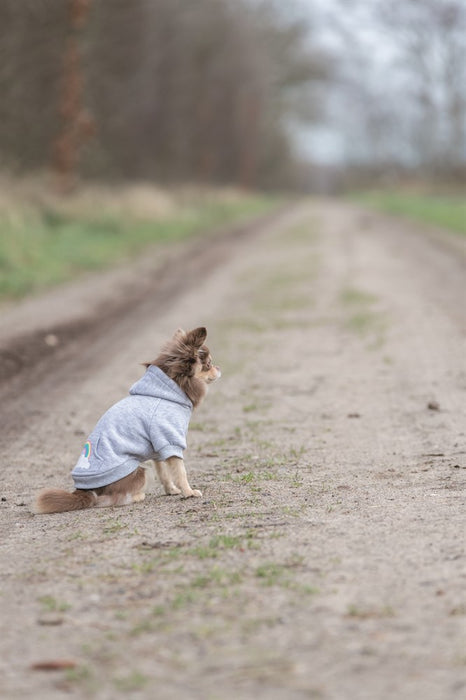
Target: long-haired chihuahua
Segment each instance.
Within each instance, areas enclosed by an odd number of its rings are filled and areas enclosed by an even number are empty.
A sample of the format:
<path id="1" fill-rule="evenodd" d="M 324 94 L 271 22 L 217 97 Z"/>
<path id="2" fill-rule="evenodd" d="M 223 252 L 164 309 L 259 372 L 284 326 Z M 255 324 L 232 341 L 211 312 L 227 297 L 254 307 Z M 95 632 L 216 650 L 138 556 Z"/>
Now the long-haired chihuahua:
<path id="1" fill-rule="evenodd" d="M 183 458 L 189 422 L 193 408 L 197 407 L 206 395 L 209 384 L 217 380 L 221 375 L 219 367 L 213 365 L 209 350 L 205 344 L 207 332 L 203 326 L 187 332 L 179 329 L 163 347 L 155 360 L 145 364 L 146 370 L 142 378 L 131 387 L 129 395 L 108 409 L 98 422 L 85 444 L 80 457 L 72 472 L 75 488 L 72 493 L 58 489 L 47 489 L 38 494 L 33 509 L 36 514 L 54 513 L 100 506 L 124 505 L 145 500 L 146 470 L 139 463 L 154 459 L 157 473 L 167 495 L 180 494 L 184 497 L 202 497 L 201 491 L 192 489 L 188 481 Z"/>

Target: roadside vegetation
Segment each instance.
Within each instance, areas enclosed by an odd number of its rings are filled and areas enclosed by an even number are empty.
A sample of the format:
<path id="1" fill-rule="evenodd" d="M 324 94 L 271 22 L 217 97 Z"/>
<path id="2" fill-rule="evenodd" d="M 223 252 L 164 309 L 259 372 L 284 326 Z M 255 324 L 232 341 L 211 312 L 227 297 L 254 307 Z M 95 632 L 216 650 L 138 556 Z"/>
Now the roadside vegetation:
<path id="1" fill-rule="evenodd" d="M 454 232 L 466 235 L 466 198 L 460 194 L 429 194 L 394 191 L 385 191 L 381 190 L 354 195 L 356 200 L 375 209 L 391 214 L 404 216 L 436 226 L 439 226 Z"/>
<path id="2" fill-rule="evenodd" d="M 35 187 L 34 192 L 16 192 L 0 201 L 0 299 L 18 298 L 56 284 L 68 281 L 87 271 L 102 269 L 141 253 L 149 246 L 172 244 L 195 235 L 212 233 L 226 225 L 243 221 L 265 213 L 278 204 L 277 198 L 249 194 L 234 190 L 179 190 L 171 193 L 148 187 L 121 189 L 89 190 L 60 198 Z"/>

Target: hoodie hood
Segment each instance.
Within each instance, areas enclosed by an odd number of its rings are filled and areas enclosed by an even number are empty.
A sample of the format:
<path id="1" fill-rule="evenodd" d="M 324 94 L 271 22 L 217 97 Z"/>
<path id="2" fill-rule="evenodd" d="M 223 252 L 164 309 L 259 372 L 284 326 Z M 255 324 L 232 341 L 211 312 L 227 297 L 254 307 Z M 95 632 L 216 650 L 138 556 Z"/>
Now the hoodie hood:
<path id="1" fill-rule="evenodd" d="M 135 396 L 148 396 L 177 403 L 192 410 L 193 404 L 187 396 L 178 385 L 159 368 L 153 365 L 150 365 L 143 376 L 130 388 L 129 394 Z"/>

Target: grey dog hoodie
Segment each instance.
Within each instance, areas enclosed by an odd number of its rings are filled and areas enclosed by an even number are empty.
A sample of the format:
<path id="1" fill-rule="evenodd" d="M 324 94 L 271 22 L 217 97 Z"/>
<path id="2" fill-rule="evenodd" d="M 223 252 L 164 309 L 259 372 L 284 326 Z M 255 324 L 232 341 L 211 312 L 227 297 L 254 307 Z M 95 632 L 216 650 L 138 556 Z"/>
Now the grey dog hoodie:
<path id="1" fill-rule="evenodd" d="M 157 367 L 149 366 L 144 375 L 130 388 L 129 395 L 111 407 L 101 418 L 85 444 L 82 454 L 72 472 L 75 487 L 81 489 L 91 489 L 107 485 L 126 476 L 134 471 L 140 463 L 148 459 L 164 460 L 172 456 L 182 457 L 186 444 L 186 436 L 193 406 L 191 401 L 176 383 Z"/>

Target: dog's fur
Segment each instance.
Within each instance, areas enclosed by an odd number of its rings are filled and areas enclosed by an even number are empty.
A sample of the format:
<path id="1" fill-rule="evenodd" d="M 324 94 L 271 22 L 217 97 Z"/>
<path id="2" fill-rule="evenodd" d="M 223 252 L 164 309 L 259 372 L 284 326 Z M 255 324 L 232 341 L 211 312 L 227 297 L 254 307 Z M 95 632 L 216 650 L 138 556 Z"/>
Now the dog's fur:
<path id="1" fill-rule="evenodd" d="M 206 328 L 201 327 L 184 333 L 180 328 L 163 347 L 156 359 L 144 366 L 155 365 L 176 382 L 191 401 L 194 407 L 198 406 L 205 396 L 209 385 L 221 376 L 219 368 L 213 365 L 209 350 L 204 344 L 207 334 Z M 52 513 L 82 509 L 98 506 L 124 505 L 144 500 L 146 484 L 146 469 L 140 466 L 136 470 L 127 476 L 111 484 L 90 490 L 78 489 L 71 493 L 57 489 L 46 489 L 37 496 L 33 509 L 35 513 Z M 202 497 L 201 491 L 192 489 L 188 482 L 183 458 L 171 457 L 164 462 L 155 462 L 156 470 L 167 495 L 180 494 L 184 497 Z"/>

